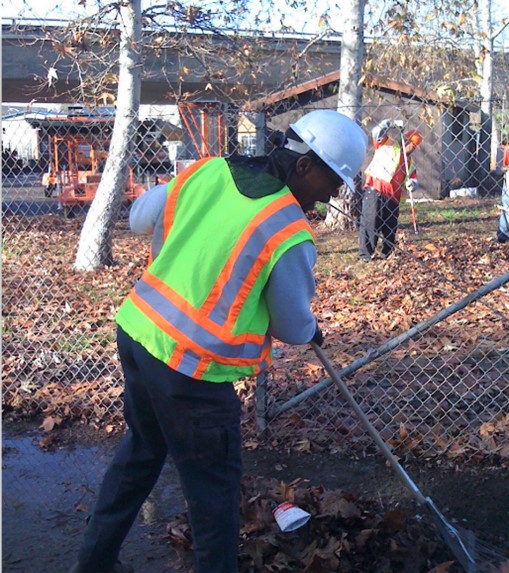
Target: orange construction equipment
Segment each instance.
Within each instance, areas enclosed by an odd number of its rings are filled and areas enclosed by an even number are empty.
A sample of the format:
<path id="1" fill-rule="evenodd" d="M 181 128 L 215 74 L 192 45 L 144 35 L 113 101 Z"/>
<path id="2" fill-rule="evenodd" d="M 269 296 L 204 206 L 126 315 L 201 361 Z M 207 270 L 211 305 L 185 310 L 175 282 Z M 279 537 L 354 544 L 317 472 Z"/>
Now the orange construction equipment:
<path id="1" fill-rule="evenodd" d="M 44 145 L 48 161 L 48 171 L 41 177 L 45 195 L 50 198 L 55 192 L 65 215 L 71 217 L 93 201 L 102 176 L 103 167 L 106 161 L 114 123 L 114 116 L 110 114 L 93 114 L 78 106 L 71 106 L 66 114 L 49 114 L 42 118 L 38 117 L 30 122 L 33 127 L 39 130 L 41 145 Z M 131 168 L 122 201 L 124 206 L 128 206 L 146 190 L 135 179 Z"/>
<path id="2" fill-rule="evenodd" d="M 502 150 L 502 165 L 503 169 L 508 169 L 509 167 L 509 144 L 503 144 L 500 146 Z"/>
<path id="3" fill-rule="evenodd" d="M 45 189 L 45 196 L 50 197 L 56 190 L 58 194 L 58 201 L 67 217 L 72 217 L 84 206 L 91 203 L 94 198 L 101 179 L 103 167 L 108 154 L 106 148 L 109 142 L 99 139 L 96 135 L 79 133 L 70 133 L 63 135 L 57 133 L 51 136 L 49 171 L 43 175 L 42 182 Z M 131 167 L 123 199 L 123 206 L 127 207 L 140 195 L 145 191 L 144 187 L 135 181 L 132 168 Z"/>
<path id="4" fill-rule="evenodd" d="M 228 135 L 225 123 L 224 112 L 222 105 L 218 102 L 179 102 L 178 107 L 179 112 L 183 125 L 191 140 L 200 159 L 209 156 L 224 156 L 227 146 L 227 141 Z"/>
<path id="5" fill-rule="evenodd" d="M 178 102 L 178 109 L 182 123 L 183 132 L 188 139 L 194 156 L 194 159 L 179 159 L 175 161 L 174 170 L 174 176 L 183 168 L 197 160 L 205 157 L 230 155 L 236 151 L 235 143 L 238 129 L 236 118 L 232 124 L 232 117 L 238 117 L 226 105 L 220 102 L 208 102 Z"/>
<path id="6" fill-rule="evenodd" d="M 102 161 L 107 157 L 107 152 L 98 149 L 97 142 L 93 145 L 87 136 L 79 135 L 64 135 L 55 134 L 51 137 L 49 171 L 42 176 L 42 183 L 45 188 L 45 196 L 50 197 L 56 189 L 61 193 L 62 185 L 72 183 L 73 175 L 77 176 L 79 183 L 84 183 L 87 176 L 96 174 L 100 169 Z"/>

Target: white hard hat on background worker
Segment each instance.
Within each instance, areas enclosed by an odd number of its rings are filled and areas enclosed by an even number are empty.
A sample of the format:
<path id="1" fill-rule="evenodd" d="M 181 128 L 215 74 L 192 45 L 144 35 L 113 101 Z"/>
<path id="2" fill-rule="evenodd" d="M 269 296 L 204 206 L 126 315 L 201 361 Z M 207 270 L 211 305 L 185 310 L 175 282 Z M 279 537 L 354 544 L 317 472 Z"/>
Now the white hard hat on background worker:
<path id="1" fill-rule="evenodd" d="M 297 142 L 289 138 L 284 147 L 299 153 L 305 153 L 310 149 L 338 175 L 339 175 L 351 190 L 355 190 L 353 178 L 360 170 L 365 159 L 368 142 L 368 138 L 360 126 L 353 119 L 333 110 L 316 110 L 307 114 L 289 126 L 303 141 Z"/>

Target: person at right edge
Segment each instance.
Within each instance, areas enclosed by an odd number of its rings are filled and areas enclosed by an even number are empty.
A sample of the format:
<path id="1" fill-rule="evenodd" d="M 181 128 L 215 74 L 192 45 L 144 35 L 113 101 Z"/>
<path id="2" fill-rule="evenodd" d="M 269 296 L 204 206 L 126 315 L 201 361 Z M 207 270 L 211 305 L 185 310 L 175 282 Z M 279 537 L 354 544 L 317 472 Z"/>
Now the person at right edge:
<path id="1" fill-rule="evenodd" d="M 501 199 L 500 211 L 501 210 L 496 236 L 499 243 L 505 243 L 509 242 L 509 169 L 505 173 L 504 178 Z"/>
<path id="2" fill-rule="evenodd" d="M 196 573 L 238 573 L 241 464 L 240 401 L 231 382 L 260 373 L 270 365 L 272 336 L 288 344 L 323 343 L 323 336 L 310 306 L 315 289 L 312 271 L 317 255 L 311 228 L 304 213 L 318 201 L 328 202 L 344 182 L 353 192 L 353 179 L 362 167 L 368 140 L 358 123 L 332 110 L 313 110 L 291 125 L 279 147 L 266 157 L 201 158 L 166 184 L 156 186 L 138 198 L 130 209 L 131 230 L 152 235 L 150 263 L 116 315 L 118 348 L 125 379 L 124 408 L 127 431 L 104 478 L 72 573 L 132 573 L 131 565 L 118 561 L 120 548 L 141 507 L 157 481 L 168 453 L 175 464 L 187 505 Z"/>
<path id="3" fill-rule="evenodd" d="M 420 132 L 416 130 L 405 131 L 397 141 L 389 138 L 388 133 L 391 128 L 402 128 L 402 122 L 385 119 L 373 129 L 372 134 L 375 153 L 365 172 L 365 179 L 359 230 L 359 257 L 365 261 L 369 261 L 373 259 L 379 236 L 382 240 L 381 258 L 387 258 L 395 248 L 397 227 L 399 216 L 399 206 L 403 191 L 414 192 L 418 184 L 415 164 L 410 156 L 423 140 Z M 402 143 L 404 141 L 408 167 L 408 174 L 403 150 Z"/>

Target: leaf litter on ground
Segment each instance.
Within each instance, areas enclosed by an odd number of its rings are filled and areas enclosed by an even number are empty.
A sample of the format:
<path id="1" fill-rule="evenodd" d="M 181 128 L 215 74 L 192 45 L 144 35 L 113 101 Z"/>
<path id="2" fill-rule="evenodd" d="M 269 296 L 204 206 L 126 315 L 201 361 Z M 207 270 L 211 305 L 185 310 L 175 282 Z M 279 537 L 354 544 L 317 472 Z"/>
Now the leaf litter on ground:
<path id="1" fill-rule="evenodd" d="M 306 480 L 298 479 L 289 484 L 275 479 L 256 476 L 245 476 L 242 482 L 241 509 L 240 573 L 302 572 L 317 573 L 459 573 L 463 571 L 447 552 L 437 533 L 425 520 L 415 516 L 410 508 L 386 507 L 372 500 L 361 499 L 352 493 L 309 485 Z M 191 532 L 185 511 L 167 523 L 166 536 L 178 556 L 173 565 L 180 571 L 189 571 L 192 552 Z M 282 533 L 274 518 L 273 506 L 288 500 L 312 515 L 304 526 L 290 533 Z"/>

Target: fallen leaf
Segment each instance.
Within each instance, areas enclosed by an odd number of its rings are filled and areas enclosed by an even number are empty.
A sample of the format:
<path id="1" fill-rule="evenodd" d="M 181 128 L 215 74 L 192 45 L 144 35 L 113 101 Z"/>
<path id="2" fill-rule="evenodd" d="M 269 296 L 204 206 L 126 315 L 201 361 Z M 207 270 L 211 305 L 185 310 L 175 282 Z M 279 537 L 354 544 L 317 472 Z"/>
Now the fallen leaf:
<path id="1" fill-rule="evenodd" d="M 55 419 L 51 416 L 44 418 L 42 425 L 41 423 L 41 428 L 46 432 L 50 432 L 55 426 Z"/>

